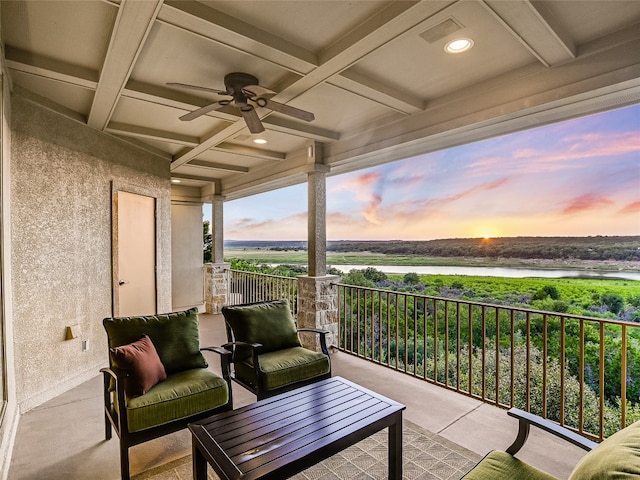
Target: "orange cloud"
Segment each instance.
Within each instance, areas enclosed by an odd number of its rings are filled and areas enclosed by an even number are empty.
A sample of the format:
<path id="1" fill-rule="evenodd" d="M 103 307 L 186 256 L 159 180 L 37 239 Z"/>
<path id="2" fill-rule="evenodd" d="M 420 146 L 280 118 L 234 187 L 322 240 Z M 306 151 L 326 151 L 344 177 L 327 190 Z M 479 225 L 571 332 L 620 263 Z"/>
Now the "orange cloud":
<path id="1" fill-rule="evenodd" d="M 368 207 L 365 208 L 362 213 L 367 221 L 376 225 L 382 223 L 378 216 L 378 208 L 382 202 L 382 198 L 380 195 L 374 194 Z"/>
<path id="2" fill-rule="evenodd" d="M 350 190 L 357 191 L 363 188 L 375 183 L 381 178 L 381 174 L 378 172 L 370 172 L 365 174 L 356 176 L 354 177 L 350 177 L 344 181 L 338 183 L 334 186 L 333 190 Z"/>
<path id="3" fill-rule="evenodd" d="M 603 207 L 615 203 L 603 196 L 599 196 L 593 193 L 587 193 L 571 200 L 567 206 L 562 211 L 563 214 L 572 214 Z"/>
<path id="4" fill-rule="evenodd" d="M 640 213 L 640 201 L 636 201 L 630 203 L 626 205 L 620 210 L 619 209 L 619 213 L 623 214 L 627 214 Z"/>

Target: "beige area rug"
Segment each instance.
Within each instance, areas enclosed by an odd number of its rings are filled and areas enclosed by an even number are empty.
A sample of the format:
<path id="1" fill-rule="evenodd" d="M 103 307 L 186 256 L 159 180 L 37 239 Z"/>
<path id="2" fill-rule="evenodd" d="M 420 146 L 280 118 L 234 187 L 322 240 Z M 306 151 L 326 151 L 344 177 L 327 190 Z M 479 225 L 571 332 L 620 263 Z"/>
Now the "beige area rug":
<path id="1" fill-rule="evenodd" d="M 403 478 L 409 480 L 458 480 L 480 460 L 480 456 L 447 440 L 442 437 L 405 420 L 403 432 Z M 291 478 L 295 480 L 387 480 L 387 431 L 386 429 L 327 459 Z M 192 480 L 191 456 L 187 456 L 168 464 L 132 477 L 132 480 Z M 209 480 L 220 480 L 209 466 L 208 475 Z"/>

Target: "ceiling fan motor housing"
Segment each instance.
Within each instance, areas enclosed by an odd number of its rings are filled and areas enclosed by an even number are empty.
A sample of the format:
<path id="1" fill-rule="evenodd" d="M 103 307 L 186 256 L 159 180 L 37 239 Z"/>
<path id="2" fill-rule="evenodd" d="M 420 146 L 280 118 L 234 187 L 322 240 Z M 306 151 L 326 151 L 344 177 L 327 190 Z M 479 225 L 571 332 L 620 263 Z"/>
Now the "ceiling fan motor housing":
<path id="1" fill-rule="evenodd" d="M 236 72 L 225 75 L 224 79 L 224 83 L 227 90 L 230 94 L 241 92 L 246 87 L 252 85 L 258 85 L 259 83 L 258 79 L 254 76 L 246 73 Z"/>

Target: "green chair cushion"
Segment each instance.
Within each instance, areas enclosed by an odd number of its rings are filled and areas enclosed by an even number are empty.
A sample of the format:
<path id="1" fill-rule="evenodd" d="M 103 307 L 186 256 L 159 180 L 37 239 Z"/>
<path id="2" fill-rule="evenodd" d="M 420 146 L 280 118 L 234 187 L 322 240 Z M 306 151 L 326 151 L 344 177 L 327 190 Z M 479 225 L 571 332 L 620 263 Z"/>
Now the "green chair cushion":
<path id="1" fill-rule="evenodd" d="M 467 480 L 558 480 L 558 479 L 534 467 L 527 464 L 505 452 L 496 450 L 491 452 L 486 456 L 469 472 L 462 479 Z"/>
<path id="2" fill-rule="evenodd" d="M 127 400 L 127 419 L 129 432 L 134 432 L 164 424 L 216 408 L 227 403 L 229 396 L 228 386 L 226 381 L 206 368 L 197 368 L 168 375 L 166 380 L 152 387 L 146 394 Z"/>
<path id="3" fill-rule="evenodd" d="M 109 341 L 109 347 L 112 348 L 131 343 L 138 340 L 144 335 L 148 335 L 151 339 L 168 375 L 177 372 L 197 368 L 206 368 L 208 364 L 200 351 L 199 336 L 198 313 L 197 307 L 186 311 L 155 315 L 108 318 L 103 319 L 104 328 L 107 332 Z"/>
<path id="4" fill-rule="evenodd" d="M 594 449 L 585 455 L 575 467 L 568 480 L 589 480 L 614 478 L 618 480 L 629 479 L 636 479 L 640 477 L 640 420 L 614 434 L 606 439 Z"/>
<path id="5" fill-rule="evenodd" d="M 265 390 L 272 390 L 299 382 L 308 380 L 330 372 L 330 365 L 328 356 L 322 353 L 312 351 L 302 347 L 294 347 L 277 351 L 261 354 L 258 359 L 263 375 L 263 385 Z M 250 357 L 244 361 L 235 364 L 235 372 L 238 377 L 249 380 L 255 384 L 254 368 L 251 359 Z"/>
<path id="6" fill-rule="evenodd" d="M 274 301 L 223 307 L 222 312 L 233 332 L 234 340 L 251 343 L 259 343 L 263 345 L 263 353 L 294 347 L 299 347 L 301 344 L 287 300 Z"/>

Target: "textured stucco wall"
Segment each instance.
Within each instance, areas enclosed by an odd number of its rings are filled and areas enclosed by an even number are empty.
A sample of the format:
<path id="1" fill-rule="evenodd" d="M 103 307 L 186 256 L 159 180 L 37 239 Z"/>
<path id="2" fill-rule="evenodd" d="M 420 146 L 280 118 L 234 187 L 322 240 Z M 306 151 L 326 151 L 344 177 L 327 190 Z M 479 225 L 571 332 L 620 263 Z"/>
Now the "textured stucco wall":
<path id="1" fill-rule="evenodd" d="M 169 162 L 113 137 L 102 133 L 43 108 L 16 94 L 12 99 L 11 190 L 11 228 L 13 291 L 12 295 L 15 359 L 17 374 L 17 400 L 23 412 L 97 374 L 99 367 L 107 363 L 106 336 L 100 321 L 112 312 L 111 206 L 112 184 L 137 187 L 158 197 L 158 306 L 160 313 L 171 309 L 170 200 Z M 80 338 L 65 341 L 65 326 L 80 325 Z M 89 339 L 89 351 L 82 352 L 81 339 Z"/>

